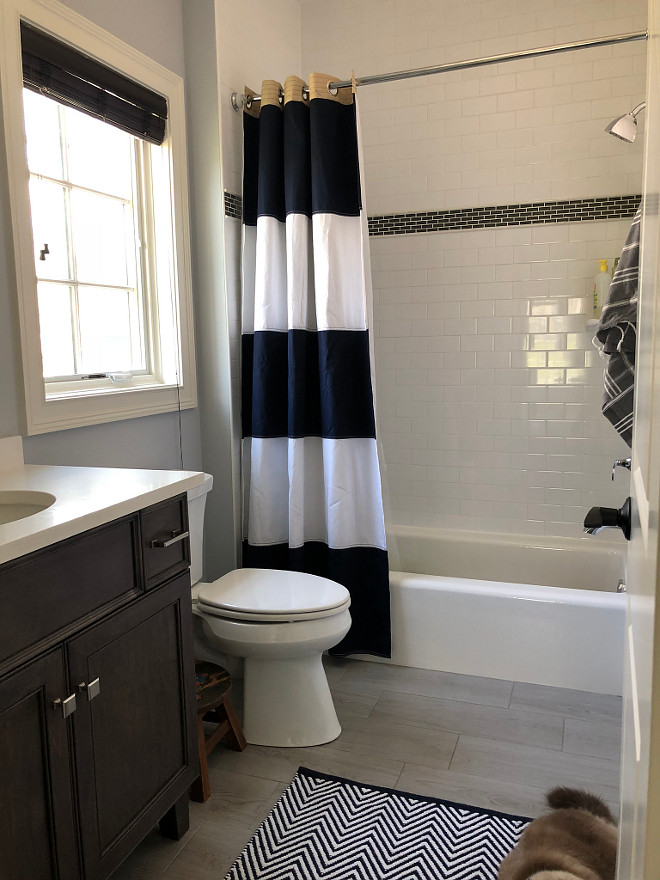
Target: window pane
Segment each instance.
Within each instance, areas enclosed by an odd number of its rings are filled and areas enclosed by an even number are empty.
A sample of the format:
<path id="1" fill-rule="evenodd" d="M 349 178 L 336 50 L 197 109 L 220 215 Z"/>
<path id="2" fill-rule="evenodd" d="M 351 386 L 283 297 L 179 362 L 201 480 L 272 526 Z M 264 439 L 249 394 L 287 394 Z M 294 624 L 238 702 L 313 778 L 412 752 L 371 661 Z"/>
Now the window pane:
<path id="1" fill-rule="evenodd" d="M 38 288 L 38 299 L 43 371 L 44 378 L 51 378 L 59 376 L 69 376 L 75 374 L 71 312 L 71 288 L 66 285 L 46 283 L 39 283 Z"/>
<path id="2" fill-rule="evenodd" d="M 111 290 L 85 286 L 79 288 L 79 320 L 81 344 L 81 372 L 86 373 L 124 371 L 143 368 L 144 364 L 141 355 L 141 335 L 135 307 L 136 294 L 131 291 Z"/>
<path id="3" fill-rule="evenodd" d="M 71 193 L 72 226 L 77 275 L 79 281 L 121 286 L 134 286 L 136 269 L 135 244 L 131 208 L 122 202 L 87 192 L 73 189 Z"/>
<path id="4" fill-rule="evenodd" d="M 70 108 L 65 108 L 66 137 L 68 154 L 69 180 L 77 185 L 130 199 L 132 190 L 132 151 L 133 137 L 115 127 Z"/>
<path id="5" fill-rule="evenodd" d="M 31 172 L 63 180 L 63 165 L 59 121 L 58 104 L 52 100 L 24 88 L 23 97 L 27 150 L 28 167 Z"/>
<path id="6" fill-rule="evenodd" d="M 34 247 L 35 268 L 37 277 L 41 279 L 66 280 L 71 279 L 67 243 L 66 204 L 66 192 L 64 187 L 33 177 L 30 181 L 30 194 Z M 40 260 L 40 252 L 47 245 L 48 253 L 44 255 L 44 260 Z"/>

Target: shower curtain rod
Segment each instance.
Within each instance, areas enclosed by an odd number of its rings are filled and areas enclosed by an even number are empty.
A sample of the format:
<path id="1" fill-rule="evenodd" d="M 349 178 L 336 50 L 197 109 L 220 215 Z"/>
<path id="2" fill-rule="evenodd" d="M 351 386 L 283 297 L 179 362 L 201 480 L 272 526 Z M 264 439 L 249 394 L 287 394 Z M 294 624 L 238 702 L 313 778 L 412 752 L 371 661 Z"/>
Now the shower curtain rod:
<path id="1" fill-rule="evenodd" d="M 516 60 L 533 58 L 580 49 L 591 48 L 648 39 L 648 32 L 637 32 L 577 42 L 569 43 L 506 54 L 497 55 L 423 68 L 419 68 L 356 78 L 356 84 L 360 86 L 394 81 L 502 63 Z M 261 95 L 253 95 L 248 98 L 235 92 L 231 94 L 232 107 L 239 112 L 248 101 L 248 108 L 252 102 L 260 101 Z M 329 89 L 334 90 L 352 86 L 352 80 L 329 82 Z M 303 90 L 308 94 L 308 89 Z"/>

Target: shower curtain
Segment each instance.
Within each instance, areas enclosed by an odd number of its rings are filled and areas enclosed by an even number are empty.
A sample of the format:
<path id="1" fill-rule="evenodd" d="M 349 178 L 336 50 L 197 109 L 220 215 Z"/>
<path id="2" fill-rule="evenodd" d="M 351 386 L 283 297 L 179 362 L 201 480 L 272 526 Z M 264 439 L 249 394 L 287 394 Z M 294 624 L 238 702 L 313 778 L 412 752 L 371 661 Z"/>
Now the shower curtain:
<path id="1" fill-rule="evenodd" d="M 273 80 L 262 83 L 261 99 L 244 110 L 242 390 L 244 519 L 243 566 L 297 570 L 324 576 L 343 584 L 351 594 L 352 628 L 332 654 L 367 653 L 390 657 L 390 616 L 387 554 L 375 426 L 368 320 L 371 292 L 366 221 L 362 210 L 356 110 L 350 88 L 329 93 L 330 76 L 312 74 L 307 98 L 302 79 L 287 77 L 280 104 L 281 85 Z"/>

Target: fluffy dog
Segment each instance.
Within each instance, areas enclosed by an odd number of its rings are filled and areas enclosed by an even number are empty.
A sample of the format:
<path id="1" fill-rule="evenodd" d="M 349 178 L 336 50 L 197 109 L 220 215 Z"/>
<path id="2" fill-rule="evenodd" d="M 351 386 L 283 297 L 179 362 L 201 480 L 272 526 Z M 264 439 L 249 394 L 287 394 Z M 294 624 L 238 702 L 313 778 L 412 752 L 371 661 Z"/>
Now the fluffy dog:
<path id="1" fill-rule="evenodd" d="M 548 793 L 546 799 L 553 812 L 536 819 L 526 828 L 517 845 L 501 864 L 497 880 L 614 880 L 618 834 L 615 820 L 605 802 L 598 797 L 587 792 L 559 786 Z"/>

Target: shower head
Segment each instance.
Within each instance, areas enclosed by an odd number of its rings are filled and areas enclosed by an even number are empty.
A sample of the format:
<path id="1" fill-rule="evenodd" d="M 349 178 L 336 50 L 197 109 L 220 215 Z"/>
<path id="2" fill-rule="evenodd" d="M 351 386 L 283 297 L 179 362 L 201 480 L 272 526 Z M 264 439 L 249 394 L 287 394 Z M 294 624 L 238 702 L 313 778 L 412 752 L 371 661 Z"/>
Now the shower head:
<path id="1" fill-rule="evenodd" d="M 635 107 L 632 111 L 617 118 L 607 125 L 605 131 L 620 139 L 630 143 L 634 142 L 637 134 L 637 124 L 636 117 L 646 106 L 645 100 Z"/>

